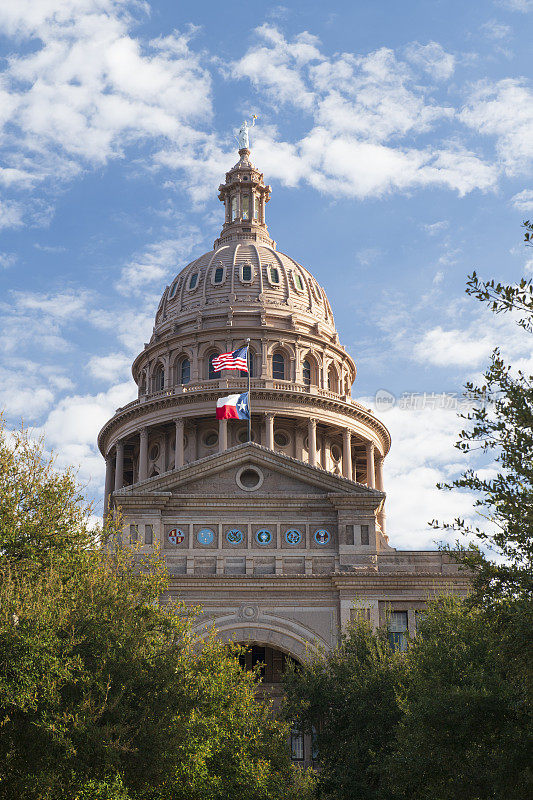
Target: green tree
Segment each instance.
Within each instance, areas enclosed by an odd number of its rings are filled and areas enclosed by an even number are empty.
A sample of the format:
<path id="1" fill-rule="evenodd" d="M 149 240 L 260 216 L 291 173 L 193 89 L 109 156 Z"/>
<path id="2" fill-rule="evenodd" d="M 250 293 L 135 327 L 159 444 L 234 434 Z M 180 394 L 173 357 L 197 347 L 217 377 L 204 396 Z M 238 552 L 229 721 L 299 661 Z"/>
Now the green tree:
<path id="1" fill-rule="evenodd" d="M 449 484 L 439 485 L 445 489 L 457 488 L 472 491 L 476 494 L 475 505 L 488 524 L 473 527 L 458 517 L 453 523 L 432 522 L 434 526 L 474 536 L 484 548 L 497 556 L 497 561 L 491 558 L 477 546 L 459 546 L 449 551 L 473 572 L 474 580 L 473 602 L 489 603 L 499 599 L 516 597 L 533 598 L 533 377 L 506 364 L 497 348 L 493 354 L 482 385 L 466 384 L 467 394 L 474 403 L 472 410 L 462 417 L 469 423 L 460 433 L 456 446 L 464 455 L 478 451 L 492 454 L 498 471 L 494 477 L 487 477 L 470 468 Z M 516 285 L 506 285 L 493 281 L 482 281 L 474 272 L 467 282 L 467 292 L 486 304 L 495 314 L 513 312 L 518 316 L 517 324 L 529 335 L 533 329 L 533 287 L 531 281 L 522 280 Z M 526 221 L 526 245 L 532 242 L 533 224 Z"/>
<path id="2" fill-rule="evenodd" d="M 396 729 L 394 742 L 383 763 L 383 796 L 389 800 L 508 800 L 525 800 L 533 794 L 531 759 L 532 746 L 531 691 L 531 632 L 533 628 L 531 605 L 520 604 L 519 609 L 502 602 L 498 610 L 473 607 L 456 598 L 448 597 L 431 604 L 421 626 L 421 634 L 412 643 L 406 656 L 407 679 L 402 703 L 402 717 Z"/>
<path id="3" fill-rule="evenodd" d="M 43 455 L 43 446 L 19 431 L 9 440 L 3 428 L 0 432 L 0 798 L 31 800 L 103 799 L 110 800 L 212 800 L 242 797 L 265 800 L 288 797 L 292 789 L 284 725 L 273 718 L 268 707 L 255 698 L 253 678 L 239 668 L 236 648 L 218 641 L 213 633 L 200 643 L 193 634 L 194 615 L 179 604 L 158 602 L 168 584 L 163 561 L 157 554 L 144 560 L 131 548 L 118 545 L 119 526 L 110 522 L 105 530 L 91 530 L 89 511 L 70 472 L 59 474 Z"/>
<path id="4" fill-rule="evenodd" d="M 287 695 L 285 715 L 297 728 L 309 732 L 315 731 L 320 763 L 316 787 L 317 797 L 334 800 L 376 800 L 381 789 L 382 775 L 381 765 L 393 742 L 395 728 L 401 716 L 398 695 L 405 673 L 405 661 L 400 654 L 392 652 L 384 630 L 374 633 L 367 621 L 357 620 L 348 626 L 340 645 L 330 652 L 322 652 L 298 669 L 288 671 L 284 682 Z"/>

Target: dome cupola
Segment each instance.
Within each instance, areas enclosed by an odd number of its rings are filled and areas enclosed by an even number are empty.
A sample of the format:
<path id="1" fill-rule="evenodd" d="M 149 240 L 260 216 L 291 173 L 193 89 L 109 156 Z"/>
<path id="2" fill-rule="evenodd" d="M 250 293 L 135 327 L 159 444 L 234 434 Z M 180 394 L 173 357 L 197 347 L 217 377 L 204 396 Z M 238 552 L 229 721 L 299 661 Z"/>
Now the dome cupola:
<path id="1" fill-rule="evenodd" d="M 220 237 L 215 243 L 215 248 L 232 241 L 236 241 L 246 238 L 264 242 L 275 248 L 275 243 L 269 237 L 265 219 L 265 207 L 270 198 L 271 192 L 271 186 L 264 184 L 264 175 L 250 162 L 250 156 L 247 121 L 242 126 L 239 135 L 239 146 L 239 160 L 231 170 L 227 172 L 225 182 L 219 186 L 219 199 L 225 204 L 225 219 Z"/>

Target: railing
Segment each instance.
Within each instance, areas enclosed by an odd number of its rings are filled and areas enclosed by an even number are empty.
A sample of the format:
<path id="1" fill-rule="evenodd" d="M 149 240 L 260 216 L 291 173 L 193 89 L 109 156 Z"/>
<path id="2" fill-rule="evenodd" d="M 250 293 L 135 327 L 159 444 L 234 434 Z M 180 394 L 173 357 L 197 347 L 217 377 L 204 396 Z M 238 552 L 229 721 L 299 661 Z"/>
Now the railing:
<path id="1" fill-rule="evenodd" d="M 234 389 L 240 389 L 245 392 L 247 388 L 247 378 L 228 377 L 219 379 L 199 381 L 184 385 L 178 385 L 142 395 L 137 399 L 116 410 L 117 413 L 160 398 L 203 392 L 207 390 Z M 347 403 L 366 411 L 371 411 L 348 395 L 342 395 L 333 391 L 312 385 L 310 386 L 290 381 L 258 378 L 250 379 L 251 389 L 273 389 L 277 391 L 295 392 L 299 394 L 326 398 Z"/>

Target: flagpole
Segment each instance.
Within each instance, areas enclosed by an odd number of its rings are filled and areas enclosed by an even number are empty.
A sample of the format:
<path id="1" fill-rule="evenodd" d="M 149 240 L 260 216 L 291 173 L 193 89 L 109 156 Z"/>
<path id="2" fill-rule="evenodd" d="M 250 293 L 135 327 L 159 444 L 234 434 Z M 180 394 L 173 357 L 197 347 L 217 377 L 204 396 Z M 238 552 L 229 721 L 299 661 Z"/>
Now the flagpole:
<path id="1" fill-rule="evenodd" d="M 250 338 L 247 338 L 247 363 L 248 385 L 248 408 L 249 412 L 248 427 L 248 442 L 252 442 L 251 431 L 251 414 L 250 391 Z"/>

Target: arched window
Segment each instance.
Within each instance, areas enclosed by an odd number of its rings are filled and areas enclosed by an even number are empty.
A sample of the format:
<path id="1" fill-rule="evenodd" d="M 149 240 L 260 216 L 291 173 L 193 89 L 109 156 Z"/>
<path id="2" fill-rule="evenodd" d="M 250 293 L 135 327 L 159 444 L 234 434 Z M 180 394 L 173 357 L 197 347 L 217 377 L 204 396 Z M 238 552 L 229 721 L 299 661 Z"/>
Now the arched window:
<path id="1" fill-rule="evenodd" d="M 260 207 L 259 198 L 256 194 L 254 197 L 254 219 L 258 220 L 259 216 L 259 211 Z"/>
<path id="2" fill-rule="evenodd" d="M 179 369 L 179 382 L 182 384 L 188 384 L 190 381 L 191 364 L 189 358 L 185 358 L 180 362 Z"/>
<path id="3" fill-rule="evenodd" d="M 153 383 L 154 387 L 154 391 L 159 391 L 164 389 L 164 369 L 160 365 L 156 370 L 154 377 L 154 381 Z"/>
<path id="4" fill-rule="evenodd" d="M 242 220 L 250 220 L 250 198 L 248 194 L 242 194 Z"/>
<path id="5" fill-rule="evenodd" d="M 255 377 L 255 354 L 250 348 L 249 353 L 249 363 L 248 361 L 249 368 L 249 372 L 250 378 Z M 239 375 L 245 377 L 249 374 L 243 370 L 239 370 Z"/>
<path id="6" fill-rule="evenodd" d="M 196 288 L 198 281 L 198 273 L 196 272 L 191 275 L 191 276 L 189 280 L 189 285 L 188 287 L 190 291 L 194 290 Z"/>
<path id="7" fill-rule="evenodd" d="M 285 361 L 284 357 L 282 353 L 276 352 L 273 356 L 272 361 L 273 379 L 278 380 L 285 380 Z"/>
<path id="8" fill-rule="evenodd" d="M 214 284 L 220 284 L 223 282 L 224 274 L 224 269 L 222 266 L 218 266 L 215 270 L 214 274 L 214 278 L 213 280 Z"/>
<path id="9" fill-rule="evenodd" d="M 250 263 L 246 263 L 241 266 L 241 281 L 247 283 L 252 281 L 252 267 Z"/>
<path id="10" fill-rule="evenodd" d="M 231 199 L 231 218 L 233 222 L 237 217 L 237 196 L 233 196 Z"/>
<path id="11" fill-rule="evenodd" d="M 306 359 L 303 363 L 303 381 L 306 386 L 311 386 L 311 365 L 310 361 Z"/>
<path id="12" fill-rule="evenodd" d="M 328 370 L 328 389 L 334 392 L 338 392 L 338 379 L 336 371 L 333 365 L 331 365 Z"/>
<path id="13" fill-rule="evenodd" d="M 213 362 L 215 358 L 217 358 L 218 353 L 213 353 L 209 356 L 208 363 L 208 379 L 211 380 L 216 379 L 220 377 L 220 372 L 213 369 Z"/>

